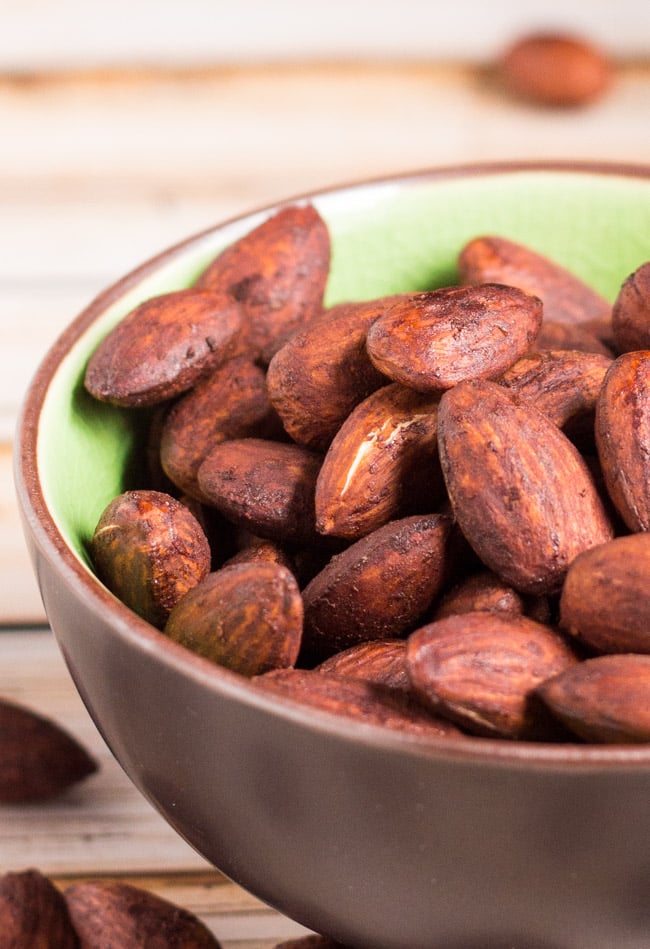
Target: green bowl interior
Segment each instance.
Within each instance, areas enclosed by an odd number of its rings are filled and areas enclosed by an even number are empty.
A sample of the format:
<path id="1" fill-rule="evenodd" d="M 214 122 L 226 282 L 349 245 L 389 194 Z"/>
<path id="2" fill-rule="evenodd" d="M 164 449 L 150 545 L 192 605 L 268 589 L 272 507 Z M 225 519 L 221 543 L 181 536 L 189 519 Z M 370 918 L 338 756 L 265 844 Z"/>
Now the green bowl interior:
<path id="1" fill-rule="evenodd" d="M 650 178 L 569 170 L 514 170 L 476 174 L 409 178 L 351 187 L 312 198 L 330 228 L 333 252 L 327 304 L 455 283 L 457 254 L 466 241 L 480 234 L 496 234 L 523 242 L 567 266 L 612 301 L 626 276 L 650 258 Z M 61 533 L 85 565 L 90 566 L 87 550 L 96 523 L 107 502 L 128 487 L 144 486 L 141 464 L 145 414 L 117 409 L 96 402 L 84 392 L 83 377 L 88 358 L 100 340 L 134 305 L 151 296 L 191 284 L 204 266 L 224 246 L 259 223 L 265 215 L 258 212 L 188 242 L 118 296 L 76 340 L 54 374 L 45 397 L 38 430 L 38 466 L 45 499 Z"/>

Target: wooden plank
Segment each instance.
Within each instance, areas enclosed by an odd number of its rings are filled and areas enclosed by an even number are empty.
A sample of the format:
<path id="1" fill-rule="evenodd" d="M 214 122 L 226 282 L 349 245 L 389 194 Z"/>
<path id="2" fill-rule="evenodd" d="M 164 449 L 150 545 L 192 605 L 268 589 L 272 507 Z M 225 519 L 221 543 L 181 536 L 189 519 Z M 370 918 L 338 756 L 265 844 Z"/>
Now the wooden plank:
<path id="1" fill-rule="evenodd" d="M 2 579 L 0 587 L 2 594 L 0 601 L 0 625 L 26 623 L 38 624 L 45 622 L 45 615 L 39 591 L 29 558 L 15 497 L 11 445 L 0 443 L 0 568 Z"/>

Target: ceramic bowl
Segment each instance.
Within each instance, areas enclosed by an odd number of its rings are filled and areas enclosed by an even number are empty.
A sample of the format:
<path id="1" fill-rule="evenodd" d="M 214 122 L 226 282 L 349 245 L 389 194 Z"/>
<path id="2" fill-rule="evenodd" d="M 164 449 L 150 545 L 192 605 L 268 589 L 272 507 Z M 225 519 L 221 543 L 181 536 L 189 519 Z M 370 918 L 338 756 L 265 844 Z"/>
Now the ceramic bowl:
<path id="1" fill-rule="evenodd" d="M 352 946 L 380 949 L 636 949 L 650 945 L 650 746 L 557 745 L 482 739 L 454 742 L 413 737 L 319 713 L 255 691 L 248 681 L 187 652 L 130 612 L 94 577 L 86 550 L 95 524 L 106 502 L 128 486 L 139 437 L 133 414 L 91 401 L 82 388 L 84 366 L 97 343 L 124 314 L 145 297 L 190 284 L 217 251 L 264 219 L 272 207 L 193 236 L 135 270 L 92 302 L 50 350 L 27 393 L 16 442 L 16 482 L 27 539 L 47 614 L 72 676 L 101 734 L 135 785 L 193 847 L 237 883 L 293 919 Z M 519 240 L 560 261 L 613 300 L 623 279 L 650 256 L 650 168 L 535 163 L 443 169 L 358 184 L 309 196 L 329 225 L 333 243 L 333 266 L 327 293 L 327 303 L 454 283 L 456 254 L 466 240 L 486 231 Z"/>

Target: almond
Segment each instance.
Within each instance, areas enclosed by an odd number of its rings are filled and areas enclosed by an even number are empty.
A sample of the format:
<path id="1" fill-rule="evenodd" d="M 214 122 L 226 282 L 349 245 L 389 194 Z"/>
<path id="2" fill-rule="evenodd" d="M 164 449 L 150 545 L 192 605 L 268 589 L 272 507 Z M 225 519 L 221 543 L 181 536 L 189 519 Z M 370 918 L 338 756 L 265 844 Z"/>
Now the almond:
<path id="1" fill-rule="evenodd" d="M 91 880 L 71 886 L 64 893 L 70 915 L 79 938 L 80 949 L 165 949 L 174 946 L 184 949 L 220 949 L 220 944 L 201 921 L 188 911 L 139 887 L 113 880 Z"/>
<path id="2" fill-rule="evenodd" d="M 484 282 L 479 286 L 451 287 L 405 296 L 374 322 L 368 332 L 366 345 L 372 362 L 387 377 L 408 387 L 425 392 L 444 390 L 467 378 L 494 378 L 503 372 L 527 351 L 540 329 L 542 318 L 542 302 L 517 289 Z"/>
<path id="3" fill-rule="evenodd" d="M 85 375 L 85 387 L 96 399 L 127 407 L 151 406 L 189 390 L 199 378 L 235 354 L 243 318 L 238 304 L 218 292 L 184 289 L 160 295 L 145 301 L 124 317 L 100 344 L 91 357 Z"/>
<path id="4" fill-rule="evenodd" d="M 442 468 L 452 506 L 462 532 L 485 565 L 522 593 L 541 594 L 559 591 L 570 562 L 582 551 L 610 539 L 613 531 L 588 468 L 575 447 L 550 420 L 530 406 L 516 404 L 501 385 L 486 381 L 463 382 L 444 394 L 439 405 L 439 446 Z"/>
<path id="5" fill-rule="evenodd" d="M 99 577 L 111 591 L 136 613 L 158 628 L 163 626 L 171 610 L 182 596 L 208 574 L 211 566 L 211 552 L 207 537 L 195 517 L 184 504 L 164 493 L 146 490 L 124 492 L 109 503 L 100 517 L 91 542 L 91 552 L 93 563 Z"/>
<path id="6" fill-rule="evenodd" d="M 77 949 L 79 943 L 71 922 L 63 895 L 48 879 L 34 868 L 21 872 L 10 872 L 0 876 L 0 945 L 5 949 Z"/>
<path id="7" fill-rule="evenodd" d="M 299 589 L 291 572 L 278 563 L 257 561 L 226 566 L 208 576 L 182 599 L 171 613 L 164 631 L 167 636 L 199 655 L 245 676 L 257 675 L 270 670 L 291 666 L 295 663 L 301 643 L 303 611 Z"/>
<path id="8" fill-rule="evenodd" d="M 538 694 L 556 716 L 578 736 L 589 742 L 625 743 L 650 742 L 650 655 L 625 654 L 590 658 L 544 682 L 538 688 Z"/>
<path id="9" fill-rule="evenodd" d="M 406 669 L 406 641 L 402 639 L 385 639 L 361 643 L 335 654 L 316 667 L 320 672 L 378 683 L 395 688 L 409 690 L 410 684 Z"/>
<path id="10" fill-rule="evenodd" d="M 339 430 L 326 454 L 316 482 L 315 497 L 317 530 L 323 534 L 353 539 L 365 535 L 393 518 L 411 513 L 418 507 L 429 511 L 435 509 L 441 493 L 441 476 L 437 448 L 437 428 L 438 396 L 418 393 L 396 383 L 381 387 L 354 409 Z"/>
<path id="11" fill-rule="evenodd" d="M 98 766 L 88 752 L 64 729 L 54 722 L 23 706 L 4 700 L 0 700 L 0 803 L 19 804 L 49 800 L 96 772 Z"/>
<path id="12" fill-rule="evenodd" d="M 442 588 L 447 572 L 447 544 L 451 529 L 451 519 L 445 515 L 436 514 L 424 516 L 414 516 L 390 522 L 352 545 L 334 557 L 303 591 L 305 645 L 318 656 L 326 656 L 363 641 L 401 636 L 420 620 Z"/>
<path id="13" fill-rule="evenodd" d="M 650 260 L 642 265 L 624 281 L 615 300 L 612 311 L 612 327 L 615 345 L 618 352 L 623 353 L 629 351 L 650 349 L 650 321 L 648 317 L 650 310 Z"/>
<path id="14" fill-rule="evenodd" d="M 596 651 L 610 653 L 633 652 L 650 654 L 650 602 L 648 598 L 650 583 L 650 534 L 643 532 L 637 534 L 622 536 L 584 552 L 573 561 L 567 574 L 560 601 L 560 621 L 563 628 Z"/>
<path id="15" fill-rule="evenodd" d="M 443 596 L 433 616 L 434 621 L 448 616 L 487 610 L 512 614 L 523 614 L 525 610 L 525 601 L 523 596 L 492 572 L 487 570 L 482 570 L 457 584 Z"/>
<path id="16" fill-rule="evenodd" d="M 290 700 L 296 703 L 350 719 L 361 724 L 378 725 L 411 734 L 435 738 L 456 738 L 463 737 L 459 729 L 447 720 L 438 717 L 424 709 L 405 692 L 384 685 L 352 678 L 323 673 L 316 670 L 289 669 L 258 676 L 252 683 L 263 692 Z"/>
<path id="17" fill-rule="evenodd" d="M 552 736 L 553 728 L 536 703 L 533 690 L 543 681 L 576 663 L 577 659 L 562 638 L 553 630 L 524 617 L 491 612 L 476 612 L 446 618 L 424 626 L 408 638 L 406 664 L 413 689 L 426 705 L 472 734 L 508 738 L 538 738 Z"/>
<path id="18" fill-rule="evenodd" d="M 594 353 L 613 358 L 613 350 L 601 337 L 604 332 L 604 327 L 600 329 L 601 335 L 597 335 L 586 323 L 564 323 L 544 318 L 540 331 L 534 343 L 534 350 L 538 351 L 549 350 L 570 350 L 588 353 Z M 608 332 L 611 327 L 611 321 L 607 320 L 606 323 Z"/>
<path id="19" fill-rule="evenodd" d="M 356 405 L 387 381 L 372 364 L 365 348 L 367 329 L 395 298 L 384 298 L 367 302 L 341 304 L 330 309 L 324 315 L 293 335 L 270 361 L 267 377 L 269 397 L 290 436 L 298 443 L 319 450 L 325 450 L 341 424 Z"/>
<path id="20" fill-rule="evenodd" d="M 650 530 L 650 350 L 624 353 L 612 363 L 604 379 L 597 403 L 595 435 L 599 458 L 608 494 L 630 531 Z"/>
<path id="21" fill-rule="evenodd" d="M 525 292 L 541 299 L 543 303 L 544 319 L 566 323 L 577 323 L 604 318 L 610 320 L 612 306 L 601 296 L 576 275 L 557 263 L 531 248 L 503 237 L 489 235 L 477 237 L 466 244 L 459 255 L 458 266 L 461 283 L 470 285 L 492 282 L 518 287 Z"/>
<path id="22" fill-rule="evenodd" d="M 285 207 L 268 218 L 221 252 L 202 273 L 196 283 L 196 287 L 214 289 L 226 294 L 241 306 L 246 317 L 248 342 L 253 355 L 260 355 L 267 361 L 293 331 L 321 312 L 330 263 L 330 241 L 327 226 L 313 205 Z"/>

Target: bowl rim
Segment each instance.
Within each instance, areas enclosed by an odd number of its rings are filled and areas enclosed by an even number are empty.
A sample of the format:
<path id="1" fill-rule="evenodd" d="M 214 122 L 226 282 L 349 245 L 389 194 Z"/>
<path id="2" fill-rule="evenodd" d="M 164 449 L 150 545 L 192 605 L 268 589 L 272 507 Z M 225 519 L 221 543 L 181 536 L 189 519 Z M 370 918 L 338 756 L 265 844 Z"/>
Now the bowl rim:
<path id="1" fill-rule="evenodd" d="M 348 718 L 298 703 L 286 697 L 268 694 L 245 678 L 210 662 L 176 643 L 128 609 L 85 567 L 68 545 L 49 510 L 40 481 L 37 455 L 39 417 L 50 383 L 67 352 L 104 310 L 160 267 L 215 233 L 290 204 L 311 201 L 350 191 L 393 184 L 407 184 L 522 173 L 554 173 L 650 179 L 650 164 L 579 160 L 524 160 L 479 162 L 439 166 L 357 180 L 308 191 L 233 216 L 188 237 L 157 253 L 100 292 L 60 334 L 40 363 L 26 391 L 17 420 L 14 459 L 14 482 L 23 523 L 41 554 L 55 567 L 65 585 L 81 594 L 99 613 L 111 613 L 111 626 L 116 635 L 141 652 L 154 654 L 157 661 L 189 677 L 197 685 L 303 727 L 353 743 L 368 744 L 387 752 L 466 762 L 474 765 L 576 772 L 595 770 L 650 770 L 650 744 L 613 744 L 591 745 L 521 741 L 467 736 L 461 740 L 415 735 L 368 723 L 356 723 L 352 729 Z"/>

